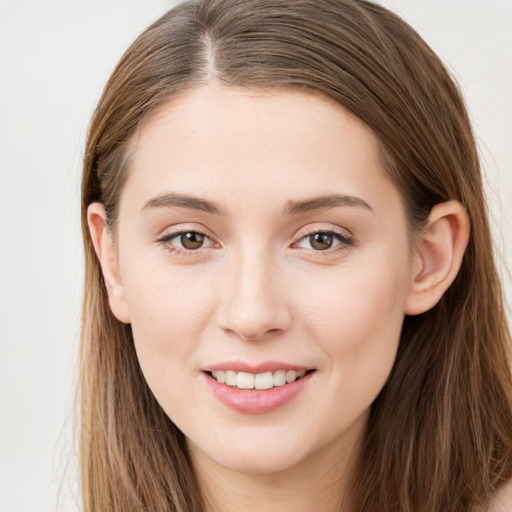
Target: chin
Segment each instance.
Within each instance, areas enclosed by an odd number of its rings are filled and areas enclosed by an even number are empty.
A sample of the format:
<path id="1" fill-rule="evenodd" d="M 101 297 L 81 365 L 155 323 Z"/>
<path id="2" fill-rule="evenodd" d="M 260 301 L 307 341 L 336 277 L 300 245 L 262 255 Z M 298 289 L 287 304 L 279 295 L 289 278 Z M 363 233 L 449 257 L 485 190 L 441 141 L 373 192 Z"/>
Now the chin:
<path id="1" fill-rule="evenodd" d="M 234 453 L 227 456 L 220 456 L 215 462 L 232 471 L 251 474 L 269 474 L 283 472 L 290 469 L 299 464 L 302 458 L 299 454 L 281 453 L 274 451 L 256 453 L 256 450 Z"/>
<path id="2" fill-rule="evenodd" d="M 308 457 L 304 444 L 291 439 L 273 439 L 270 435 L 266 438 L 260 434 L 257 439 L 249 434 L 230 438 L 225 441 L 219 440 L 213 443 L 208 442 L 204 449 L 198 444 L 189 442 L 189 448 L 193 458 L 206 456 L 215 464 L 235 472 L 257 474 L 278 473 L 292 468 Z M 302 446 L 302 449 L 296 448 Z"/>

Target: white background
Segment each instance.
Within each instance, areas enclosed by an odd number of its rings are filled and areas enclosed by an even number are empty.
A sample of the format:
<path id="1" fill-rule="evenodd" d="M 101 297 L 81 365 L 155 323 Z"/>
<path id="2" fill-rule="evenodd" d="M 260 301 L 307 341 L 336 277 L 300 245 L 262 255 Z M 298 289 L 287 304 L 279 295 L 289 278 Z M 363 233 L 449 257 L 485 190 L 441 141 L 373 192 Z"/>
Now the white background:
<path id="1" fill-rule="evenodd" d="M 79 214 L 79 179 L 85 136 L 91 112 L 115 63 L 134 37 L 175 2 L 160 0 L 94 0 L 0 0 L 0 489 L 0 512 L 78 511 L 72 494 L 76 492 L 76 474 L 71 446 L 71 414 L 79 324 L 82 266 Z M 497 245 L 503 262 L 512 260 L 512 0 L 383 0 L 384 4 L 407 19 L 443 58 L 460 83 L 467 100 L 482 153 Z M 510 277 L 504 276 L 510 305 L 512 294 Z M 61 480 L 61 501 L 57 500 Z"/>

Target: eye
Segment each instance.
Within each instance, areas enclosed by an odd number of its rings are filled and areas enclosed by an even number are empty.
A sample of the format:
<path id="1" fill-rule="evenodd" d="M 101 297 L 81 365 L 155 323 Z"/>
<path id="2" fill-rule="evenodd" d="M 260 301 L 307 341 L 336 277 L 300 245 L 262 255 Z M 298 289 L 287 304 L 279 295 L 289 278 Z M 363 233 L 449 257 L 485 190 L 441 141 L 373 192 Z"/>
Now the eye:
<path id="1" fill-rule="evenodd" d="M 167 244 L 168 249 L 172 251 L 191 252 L 214 245 L 214 243 L 206 234 L 196 231 L 184 231 L 168 235 L 167 235 L 158 240 L 161 242 Z"/>
<path id="2" fill-rule="evenodd" d="M 341 245 L 352 245 L 353 241 L 343 234 L 332 231 L 318 231 L 307 235 L 300 239 L 297 245 L 302 248 L 311 249 L 315 251 L 326 251 Z"/>

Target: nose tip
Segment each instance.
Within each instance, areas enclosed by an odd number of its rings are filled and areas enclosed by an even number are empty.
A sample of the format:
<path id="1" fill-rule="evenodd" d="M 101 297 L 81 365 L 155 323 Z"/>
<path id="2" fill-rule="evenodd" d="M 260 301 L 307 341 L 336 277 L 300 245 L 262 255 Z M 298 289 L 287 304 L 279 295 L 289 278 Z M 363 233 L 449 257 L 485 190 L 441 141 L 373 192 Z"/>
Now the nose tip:
<path id="1" fill-rule="evenodd" d="M 260 261 L 253 265 L 243 265 L 239 262 L 238 272 L 233 273 L 229 281 L 230 285 L 226 287 L 218 319 L 219 327 L 225 331 L 235 335 L 246 341 L 256 341 L 285 331 L 290 327 L 291 317 L 286 297 L 283 293 L 282 287 L 277 286 L 280 281 L 275 277 L 275 271 L 267 271 L 264 265 Z"/>
<path id="2" fill-rule="evenodd" d="M 274 302 L 270 303 L 267 297 L 258 296 L 260 297 L 254 297 L 252 303 L 248 302 L 247 298 L 235 298 L 228 306 L 224 308 L 220 318 L 219 325 L 225 331 L 236 335 L 240 338 L 246 341 L 255 341 L 284 331 L 288 328 L 289 322 L 288 316 L 283 305 L 278 305 Z"/>
<path id="3" fill-rule="evenodd" d="M 240 322 L 236 325 L 233 325 L 233 322 L 230 327 L 223 328 L 225 331 L 233 334 L 245 341 L 256 341 L 261 339 L 266 338 L 273 334 L 277 334 L 283 331 L 285 329 L 275 327 L 269 328 L 262 324 L 258 324 L 244 323 Z"/>

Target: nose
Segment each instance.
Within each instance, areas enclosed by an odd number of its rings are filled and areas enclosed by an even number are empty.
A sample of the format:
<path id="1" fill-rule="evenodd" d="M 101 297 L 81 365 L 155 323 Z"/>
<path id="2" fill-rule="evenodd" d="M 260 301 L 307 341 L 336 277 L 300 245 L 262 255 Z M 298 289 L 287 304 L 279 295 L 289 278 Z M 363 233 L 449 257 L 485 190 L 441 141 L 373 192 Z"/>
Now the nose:
<path id="1" fill-rule="evenodd" d="M 239 254 L 235 256 L 223 281 L 223 297 L 218 313 L 218 324 L 220 328 L 245 340 L 256 340 L 264 338 L 268 335 L 281 333 L 289 329 L 291 322 L 291 317 L 286 288 L 282 273 L 272 258 L 261 252 L 248 251 L 245 255 Z"/>

